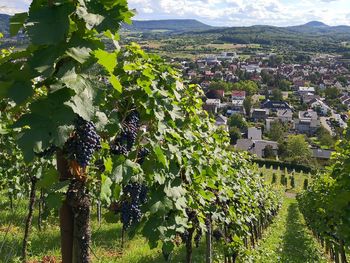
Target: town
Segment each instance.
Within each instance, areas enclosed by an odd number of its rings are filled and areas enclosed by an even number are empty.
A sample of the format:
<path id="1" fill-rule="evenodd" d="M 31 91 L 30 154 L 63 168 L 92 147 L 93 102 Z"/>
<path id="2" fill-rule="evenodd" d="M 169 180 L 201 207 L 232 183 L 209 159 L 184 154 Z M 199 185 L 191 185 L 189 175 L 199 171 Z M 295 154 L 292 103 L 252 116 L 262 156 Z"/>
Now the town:
<path id="1" fill-rule="evenodd" d="M 314 55 L 306 62 L 298 64 L 282 63 L 277 54 L 256 54 L 247 59 L 242 59 L 234 52 L 224 52 L 219 55 L 209 55 L 193 61 L 181 61 L 181 67 L 185 78 L 191 83 L 199 84 L 206 94 L 203 98 L 204 108 L 215 119 L 216 124 L 229 132 L 232 144 L 237 150 L 248 151 L 258 158 L 282 160 L 307 165 L 323 165 L 330 159 L 336 140 L 341 138 L 348 118 L 347 113 L 350 103 L 350 64 L 340 56 L 332 55 Z"/>

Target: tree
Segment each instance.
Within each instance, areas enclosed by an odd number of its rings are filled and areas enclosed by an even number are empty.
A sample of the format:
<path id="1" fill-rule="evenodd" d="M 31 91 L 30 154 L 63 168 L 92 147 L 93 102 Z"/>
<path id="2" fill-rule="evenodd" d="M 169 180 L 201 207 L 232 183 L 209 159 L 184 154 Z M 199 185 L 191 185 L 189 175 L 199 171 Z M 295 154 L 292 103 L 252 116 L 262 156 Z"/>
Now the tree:
<path id="1" fill-rule="evenodd" d="M 234 83 L 233 85 L 233 89 L 237 90 L 241 90 L 246 91 L 248 96 L 251 96 L 258 93 L 259 88 L 256 82 L 249 80 L 245 80 L 247 81 L 239 81 L 238 83 Z"/>
<path id="2" fill-rule="evenodd" d="M 326 146 L 330 148 L 333 148 L 335 143 L 333 138 L 327 129 L 322 126 L 316 132 L 317 137 L 321 144 L 321 145 Z"/>
<path id="3" fill-rule="evenodd" d="M 274 159 L 276 156 L 275 152 L 272 146 L 271 145 L 267 145 L 264 149 L 264 157 L 268 159 Z"/>
<path id="4" fill-rule="evenodd" d="M 241 132 L 239 128 L 237 127 L 231 127 L 229 133 L 231 141 L 231 145 L 235 145 L 236 144 L 238 139 L 242 138 Z"/>
<path id="5" fill-rule="evenodd" d="M 283 96 L 281 90 L 280 90 L 276 88 L 272 90 L 271 99 L 271 100 L 276 101 L 283 101 Z"/>
<path id="6" fill-rule="evenodd" d="M 287 91 L 290 90 L 291 86 L 291 82 L 287 80 L 283 79 L 279 81 L 278 80 L 277 87 L 278 89 L 283 91 Z"/>
<path id="7" fill-rule="evenodd" d="M 287 141 L 287 159 L 290 161 L 301 164 L 309 163 L 309 162 L 311 158 L 311 152 L 309 148 L 309 145 L 305 139 L 305 135 L 289 135 Z"/>
<path id="8" fill-rule="evenodd" d="M 308 184 L 308 179 L 306 179 L 308 178 L 304 179 L 303 188 L 305 190 L 309 189 L 308 188 L 309 182 Z"/>
<path id="9" fill-rule="evenodd" d="M 291 179 L 290 184 L 292 189 L 296 188 L 295 187 L 295 179 L 293 175 L 292 175 L 290 179 Z"/>
<path id="10" fill-rule="evenodd" d="M 337 99 L 340 95 L 340 91 L 335 87 L 329 87 L 331 88 L 326 88 L 325 91 L 325 96 L 327 100 L 332 100 Z"/>
<path id="11" fill-rule="evenodd" d="M 276 174 L 274 173 L 273 173 L 272 178 L 272 182 L 270 183 L 275 184 L 276 184 L 277 178 Z"/>
<path id="12" fill-rule="evenodd" d="M 285 128 L 283 124 L 278 120 L 277 120 L 273 122 L 272 121 L 269 133 L 269 138 L 274 141 L 282 141 L 284 139 L 285 133 Z"/>
<path id="13" fill-rule="evenodd" d="M 234 114 L 230 117 L 229 122 L 230 127 L 236 127 L 242 131 L 244 132 L 248 129 L 248 125 L 246 121 L 242 115 L 240 114 Z"/>
<path id="14" fill-rule="evenodd" d="M 252 100 L 251 96 L 247 96 L 243 102 L 243 105 L 247 116 L 250 116 L 251 112 L 252 104 Z"/>
<path id="15" fill-rule="evenodd" d="M 230 84 L 226 82 L 222 81 L 212 81 L 209 86 L 209 89 L 212 90 L 223 90 L 227 91 L 230 90 Z"/>

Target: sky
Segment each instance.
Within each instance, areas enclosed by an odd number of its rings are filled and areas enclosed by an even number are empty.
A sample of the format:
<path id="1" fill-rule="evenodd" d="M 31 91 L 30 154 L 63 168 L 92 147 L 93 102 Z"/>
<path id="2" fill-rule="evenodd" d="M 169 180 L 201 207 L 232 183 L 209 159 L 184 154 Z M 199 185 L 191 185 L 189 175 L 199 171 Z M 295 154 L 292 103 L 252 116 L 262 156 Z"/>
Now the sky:
<path id="1" fill-rule="evenodd" d="M 350 0 L 129 0 L 129 7 L 134 9 L 138 12 L 134 19 L 142 20 L 163 19 L 196 19 L 207 24 L 215 26 L 237 26 L 266 25 L 283 26 L 298 25 L 315 20 L 323 22 L 329 25 L 350 25 Z M 0 0 L 0 13 L 12 14 L 19 12 L 27 11 L 29 4 L 32 0 Z"/>

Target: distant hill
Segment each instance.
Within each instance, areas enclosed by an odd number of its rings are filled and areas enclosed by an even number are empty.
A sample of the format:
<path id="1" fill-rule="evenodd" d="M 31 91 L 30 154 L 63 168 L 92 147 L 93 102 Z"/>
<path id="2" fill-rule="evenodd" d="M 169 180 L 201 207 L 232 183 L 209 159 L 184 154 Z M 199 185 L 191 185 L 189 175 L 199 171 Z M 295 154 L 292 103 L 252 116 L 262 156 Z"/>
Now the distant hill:
<path id="1" fill-rule="evenodd" d="M 10 16 L 5 14 L 0 14 L 0 32 L 4 34 L 5 35 L 7 35 L 9 32 L 9 24 Z"/>
<path id="2" fill-rule="evenodd" d="M 147 20 L 143 21 L 139 20 L 134 20 L 132 25 L 125 25 L 124 28 L 131 31 L 163 31 L 182 32 L 206 30 L 213 29 L 214 27 L 205 24 L 196 20 L 192 19 L 173 19 L 171 20 Z"/>
<path id="3" fill-rule="evenodd" d="M 322 22 L 316 21 L 315 21 L 311 21 L 307 23 L 303 26 L 314 27 L 330 27 Z"/>
<path id="4" fill-rule="evenodd" d="M 205 37 L 210 37 L 219 41 L 238 44 L 254 44 L 287 46 L 306 51 L 339 51 L 338 48 L 341 42 L 350 42 L 350 26 L 327 26 L 321 22 L 313 21 L 303 25 L 286 27 L 266 26 L 262 25 L 246 27 L 237 27 L 217 28 L 201 32 L 196 32 L 197 36 L 202 34 Z"/>

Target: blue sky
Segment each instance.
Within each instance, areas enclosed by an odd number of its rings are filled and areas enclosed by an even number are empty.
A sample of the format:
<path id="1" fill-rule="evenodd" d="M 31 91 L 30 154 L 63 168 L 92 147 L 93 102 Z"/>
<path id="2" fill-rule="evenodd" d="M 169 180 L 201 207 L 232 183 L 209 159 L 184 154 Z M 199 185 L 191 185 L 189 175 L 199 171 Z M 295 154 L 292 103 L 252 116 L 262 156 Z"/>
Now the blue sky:
<path id="1" fill-rule="evenodd" d="M 184 18 L 197 19 L 207 24 L 221 26 L 246 26 L 260 24 L 265 24 L 279 26 L 298 25 L 314 20 L 318 20 L 330 25 L 350 25 L 350 0 L 129 0 L 129 7 L 137 9 L 137 14 L 135 18 L 140 20 L 157 19 Z M 10 14 L 26 11 L 31 0 L 0 0 L 0 13 L 6 13 Z"/>

